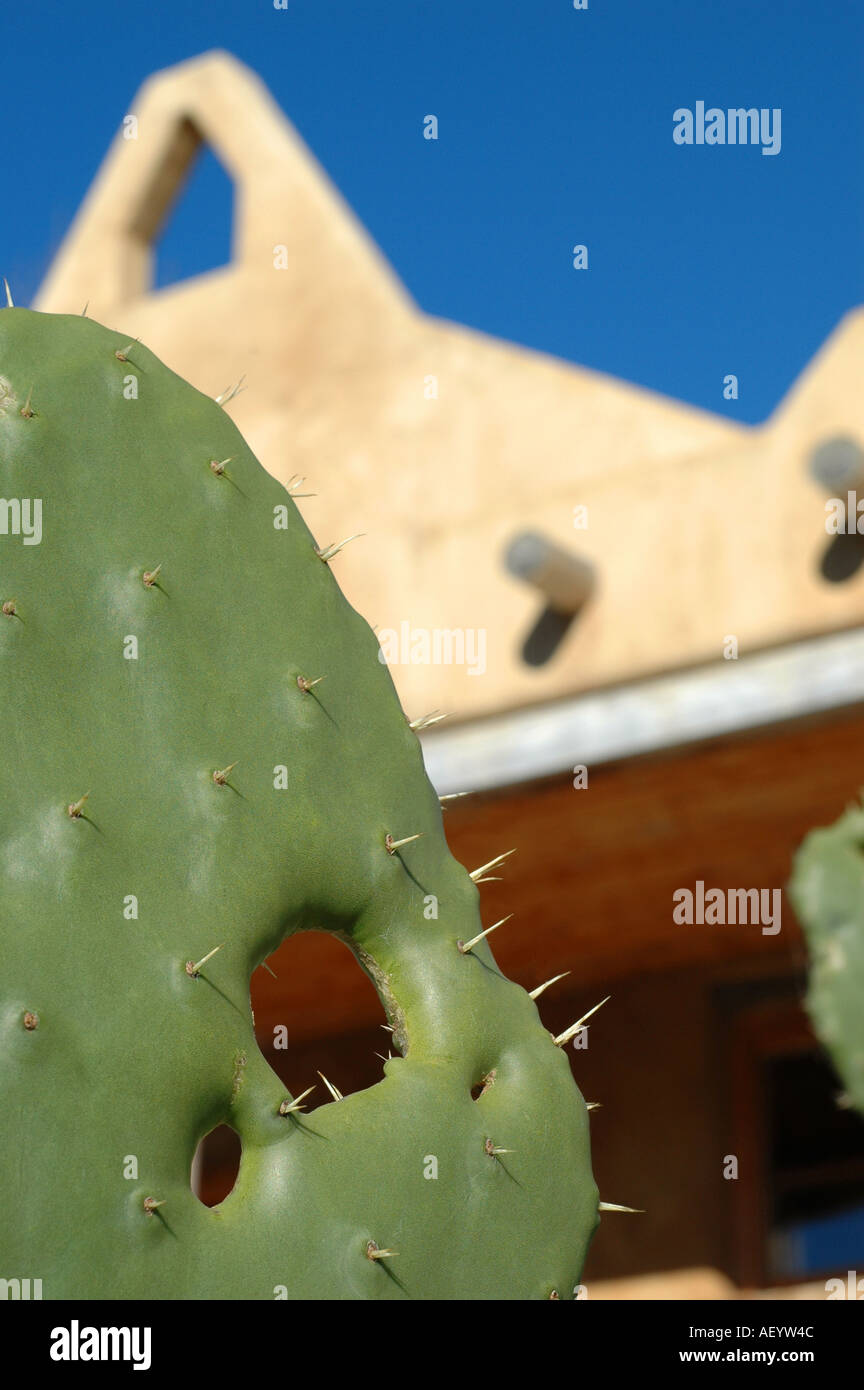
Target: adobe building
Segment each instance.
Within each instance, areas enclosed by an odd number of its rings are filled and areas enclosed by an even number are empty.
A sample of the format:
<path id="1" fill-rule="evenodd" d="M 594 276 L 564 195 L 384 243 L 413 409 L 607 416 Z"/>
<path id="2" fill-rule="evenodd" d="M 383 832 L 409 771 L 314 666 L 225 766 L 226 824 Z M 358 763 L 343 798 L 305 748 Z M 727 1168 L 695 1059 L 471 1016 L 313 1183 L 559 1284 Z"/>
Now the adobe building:
<path id="1" fill-rule="evenodd" d="M 558 1032 L 609 995 L 571 1053 L 573 1072 L 593 1111 L 594 1166 L 603 1199 L 645 1210 L 604 1216 L 585 1271 L 589 1297 L 732 1297 L 758 1289 L 825 1298 L 825 1279 L 864 1262 L 864 1122 L 837 1102 L 838 1087 L 801 1010 L 806 954 L 786 896 L 770 922 L 679 922 L 673 916 L 679 890 L 783 890 L 794 849 L 811 826 L 833 820 L 859 790 L 864 742 L 864 539 L 826 533 L 826 498 L 864 483 L 864 313 L 852 309 L 764 426 L 748 427 L 422 313 L 256 77 L 226 53 L 210 53 L 155 75 L 142 86 L 39 293 L 36 309 L 81 312 L 146 343 L 175 370 L 224 404 L 267 469 L 302 494 L 298 504 L 322 546 L 362 532 L 333 561 L 347 597 L 377 630 L 409 719 L 448 712 L 421 732 L 428 770 L 440 794 L 471 793 L 445 805 L 452 853 L 470 868 L 517 848 L 484 891 L 487 922 L 515 914 L 493 941 L 502 969 L 529 988 L 567 971 L 538 1004 L 548 1028 Z M 342 945 L 320 933 L 290 938 L 251 982 L 259 1045 L 292 1090 L 305 1090 L 322 1072 L 345 1093 L 376 1082 L 389 1040 L 374 988 Z M 227 267 L 154 291 L 154 245 L 202 145 L 213 149 L 236 185 L 232 259 Z M 208 1202 L 229 1191 L 237 1161 L 230 1134 L 209 1139 L 198 1180 Z M 288 1049 L 273 1047 L 284 1024 Z"/>

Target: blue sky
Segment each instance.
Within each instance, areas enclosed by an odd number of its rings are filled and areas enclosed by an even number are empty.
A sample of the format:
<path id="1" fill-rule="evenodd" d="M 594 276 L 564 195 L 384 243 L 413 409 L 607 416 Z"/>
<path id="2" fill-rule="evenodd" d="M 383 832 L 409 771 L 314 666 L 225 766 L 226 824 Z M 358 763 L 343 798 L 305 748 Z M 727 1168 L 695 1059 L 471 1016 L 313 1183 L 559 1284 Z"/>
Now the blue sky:
<path id="1" fill-rule="evenodd" d="M 764 420 L 845 311 L 864 300 L 861 235 L 864 230 L 864 7 L 859 0 L 723 0 L 590 0 L 587 11 L 574 11 L 573 0 L 292 0 L 280 11 L 268 0 L 180 0 L 144 6 L 82 0 L 75 5 L 7 8 L 4 14 L 4 74 L 0 97 L 6 168 L 0 225 L 0 265 L 21 304 L 31 298 L 141 80 L 152 71 L 214 47 L 226 48 L 257 70 L 420 303 L 428 311 L 654 388 L 743 421 Z M 163 239 L 160 279 L 180 278 L 224 259 L 228 248 L 227 193 L 214 161 L 205 161 Z M 782 108 L 782 149 L 771 158 L 755 147 L 674 145 L 672 112 L 700 101 L 719 107 Z M 588 244 L 589 269 L 574 271 L 570 247 Z M 438 142 L 422 139 L 423 116 L 439 117 Z M 740 398 L 723 400 L 724 374 L 739 376 Z"/>

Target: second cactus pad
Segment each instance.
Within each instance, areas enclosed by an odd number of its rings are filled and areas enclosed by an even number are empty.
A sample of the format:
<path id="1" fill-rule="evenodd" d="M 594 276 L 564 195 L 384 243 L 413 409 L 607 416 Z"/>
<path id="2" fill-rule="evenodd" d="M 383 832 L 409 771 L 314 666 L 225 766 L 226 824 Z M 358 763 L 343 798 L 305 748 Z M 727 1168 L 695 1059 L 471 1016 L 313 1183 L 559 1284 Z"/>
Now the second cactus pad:
<path id="1" fill-rule="evenodd" d="M 370 628 L 348 603 L 287 491 L 259 465 L 223 409 L 172 373 L 149 351 L 86 319 L 10 309 L 0 312 L 0 473 L 5 502 L 41 503 L 41 533 L 0 535 L 0 694 L 3 716 L 0 807 L 0 1274 L 42 1279 L 44 1298 L 571 1298 L 598 1215 L 585 1106 L 568 1066 L 524 990 L 501 975 L 485 940 L 463 949 L 482 929 L 476 884 L 447 850 L 438 800 Z M 377 985 L 399 1051 L 372 1088 L 301 1112 L 293 1104 L 254 1040 L 249 976 L 289 933 L 313 927 L 339 934 Z M 220 1207 L 206 1209 L 190 1190 L 190 1163 L 201 1138 L 221 1122 L 233 1126 L 243 1143 L 238 1183 Z"/>
<path id="2" fill-rule="evenodd" d="M 864 808 L 853 805 L 831 826 L 812 829 L 798 849 L 789 886 L 793 905 L 804 929 L 810 956 L 810 970 L 806 1003 L 815 1031 L 830 1055 L 851 1102 L 864 1115 L 864 1015 L 861 1008 L 864 991 Z"/>

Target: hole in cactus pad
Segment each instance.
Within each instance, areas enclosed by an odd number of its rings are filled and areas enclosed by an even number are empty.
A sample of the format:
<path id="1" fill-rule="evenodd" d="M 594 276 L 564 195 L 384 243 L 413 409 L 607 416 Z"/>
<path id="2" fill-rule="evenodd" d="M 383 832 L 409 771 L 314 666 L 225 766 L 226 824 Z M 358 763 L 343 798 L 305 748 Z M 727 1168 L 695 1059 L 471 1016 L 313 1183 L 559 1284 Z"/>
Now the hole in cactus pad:
<path id="1" fill-rule="evenodd" d="M 222 1124 L 205 1136 L 198 1145 L 191 1169 L 191 1184 L 193 1192 L 206 1207 L 213 1207 L 224 1201 L 233 1189 L 238 1175 L 242 1151 L 240 1138 L 230 1126 Z"/>
<path id="2" fill-rule="evenodd" d="M 477 1101 L 489 1090 L 494 1083 L 496 1078 L 496 1068 L 485 1070 L 480 1080 L 471 1087 L 471 1096 L 472 1100 Z"/>
<path id="3" fill-rule="evenodd" d="M 296 1096 L 313 1084 L 316 1088 L 306 1103 L 308 1113 L 332 1101 L 319 1071 L 345 1096 L 369 1088 L 382 1079 L 387 1052 L 400 1053 L 390 1033 L 384 1030 L 388 1020 L 374 984 L 349 947 L 333 933 L 308 930 L 289 936 L 266 961 L 273 974 L 261 967 L 252 974 L 250 989 L 256 1036 L 261 1051 L 288 1091 Z"/>

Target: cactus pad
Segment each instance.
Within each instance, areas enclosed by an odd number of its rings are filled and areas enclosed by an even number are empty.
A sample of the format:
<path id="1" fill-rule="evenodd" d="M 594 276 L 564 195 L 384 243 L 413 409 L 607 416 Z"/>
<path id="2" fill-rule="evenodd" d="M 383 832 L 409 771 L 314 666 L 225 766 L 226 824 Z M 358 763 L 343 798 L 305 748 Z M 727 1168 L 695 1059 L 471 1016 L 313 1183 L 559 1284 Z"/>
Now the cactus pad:
<path id="1" fill-rule="evenodd" d="M 864 809 L 852 805 L 832 827 L 813 829 L 797 852 L 789 887 L 792 903 L 806 934 L 811 962 L 807 1007 L 817 1033 L 832 1059 L 852 1103 L 864 1114 L 864 945 Z"/>
<path id="2" fill-rule="evenodd" d="M 42 501 L 42 539 L 0 534 L 0 687 L 3 723 L 0 808 L 0 1276 L 42 1279 L 44 1298 L 569 1299 L 598 1217 L 585 1104 L 531 997 L 501 974 L 485 940 L 463 949 L 481 930 L 477 885 L 446 848 L 440 806 L 372 631 L 349 605 L 288 492 L 259 466 L 223 408 L 176 376 L 148 350 L 86 319 L 10 308 L 0 313 L 0 466 L 4 498 Z M 316 1091 L 304 1111 L 293 1103 L 256 1044 L 248 990 L 252 971 L 291 933 L 306 929 L 329 930 L 348 944 L 379 990 L 398 1051 L 375 1086 L 338 1100 Z M 209 1210 L 190 1190 L 190 1165 L 201 1137 L 223 1122 L 240 1135 L 243 1156 L 233 1192 Z"/>

